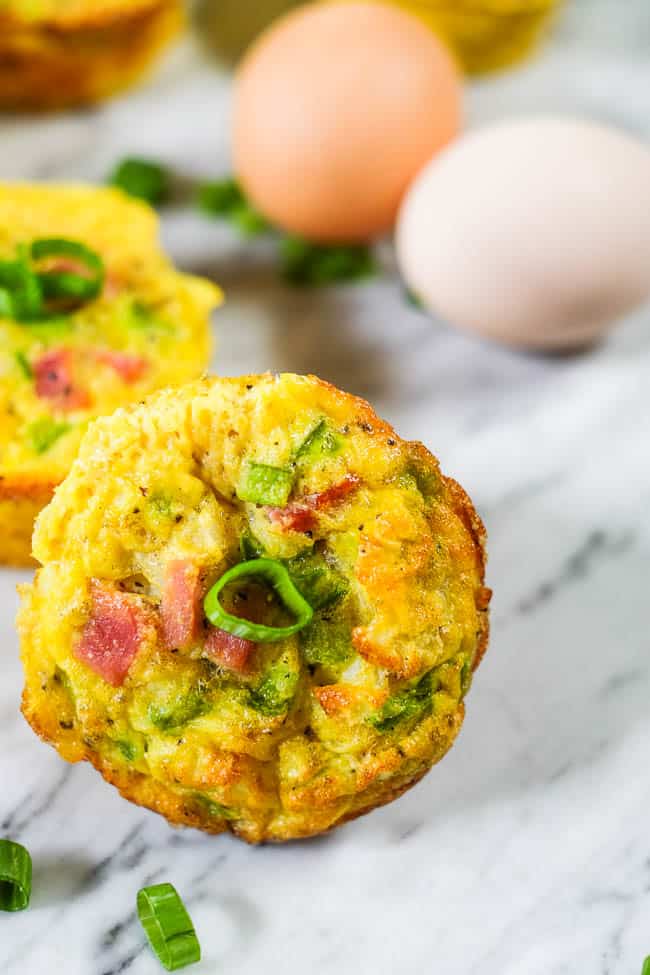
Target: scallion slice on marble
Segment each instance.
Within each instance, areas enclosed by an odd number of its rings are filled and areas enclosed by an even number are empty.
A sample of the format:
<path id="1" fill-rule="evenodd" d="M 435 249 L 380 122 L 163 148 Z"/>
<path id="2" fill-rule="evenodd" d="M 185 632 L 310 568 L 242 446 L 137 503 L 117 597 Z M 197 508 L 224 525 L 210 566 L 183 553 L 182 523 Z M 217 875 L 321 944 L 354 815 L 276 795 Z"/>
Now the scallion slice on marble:
<path id="1" fill-rule="evenodd" d="M 288 236 L 281 242 L 281 262 L 283 275 L 291 283 L 298 286 L 313 286 L 326 285 L 339 282 L 359 280 L 376 274 L 377 268 L 371 249 L 364 245 L 341 244 L 337 245 L 317 244 L 295 236 Z"/>
<path id="2" fill-rule="evenodd" d="M 198 208 L 208 216 L 220 218 L 227 220 L 235 226 L 246 236 L 251 236 L 268 232 L 271 228 L 266 220 L 247 199 L 236 179 L 227 178 L 202 184 L 199 189 L 197 199 Z"/>
<path id="3" fill-rule="evenodd" d="M 115 168 L 109 178 L 109 183 L 124 191 L 129 195 L 147 202 L 152 205 L 157 205 L 164 202 L 170 194 L 170 175 L 167 169 L 158 163 L 151 160 L 137 157 L 130 157 L 121 161 Z"/>
<path id="4" fill-rule="evenodd" d="M 7 912 L 15 912 L 24 910 L 28 907 L 31 895 L 32 883 L 32 861 L 29 852 L 21 845 L 6 839 L 0 839 L 0 910 Z"/>
<path id="5" fill-rule="evenodd" d="M 143 888 L 137 894 L 137 909 L 139 918 L 152 949 L 165 969 L 169 971 L 176 971 L 201 960 L 201 948 L 193 924 L 181 898 L 172 884 L 164 883 Z"/>

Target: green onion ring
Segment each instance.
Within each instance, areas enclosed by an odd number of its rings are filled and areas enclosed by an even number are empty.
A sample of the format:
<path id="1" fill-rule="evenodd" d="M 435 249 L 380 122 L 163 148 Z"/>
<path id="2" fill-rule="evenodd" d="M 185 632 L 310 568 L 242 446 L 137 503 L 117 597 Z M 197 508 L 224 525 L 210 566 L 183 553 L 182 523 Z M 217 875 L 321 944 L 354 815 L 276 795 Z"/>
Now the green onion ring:
<path id="1" fill-rule="evenodd" d="M 174 971 L 199 961 L 201 957 L 201 948 L 190 917 L 176 889 L 169 882 L 142 888 L 137 895 L 137 908 L 138 916 L 152 949 L 165 969 L 169 971 Z"/>
<path id="2" fill-rule="evenodd" d="M 70 257 L 84 266 L 88 272 L 88 276 L 70 271 L 45 271 L 37 274 L 44 296 L 51 299 L 67 299 L 79 302 L 90 300 L 98 296 L 103 288 L 105 273 L 104 263 L 99 255 L 81 243 L 63 238 L 43 238 L 34 241 L 31 246 L 31 256 L 34 261 L 55 257 Z"/>
<path id="3" fill-rule="evenodd" d="M 204 609 L 207 617 L 211 624 L 235 636 L 257 642 L 272 642 L 284 639 L 300 631 L 312 621 L 313 609 L 294 585 L 286 569 L 281 563 L 271 559 L 259 558 L 237 564 L 223 575 L 207 594 L 204 601 Z M 261 577 L 270 585 L 286 607 L 296 616 L 296 623 L 285 627 L 273 627 L 257 623 L 226 613 L 219 600 L 220 593 L 230 582 L 244 577 Z"/>
<path id="4" fill-rule="evenodd" d="M 641 975 L 650 975 L 650 956 L 648 956 L 644 961 Z"/>
<path id="5" fill-rule="evenodd" d="M 7 912 L 15 912 L 24 910 L 28 907 L 31 895 L 32 883 L 32 861 L 29 852 L 21 845 L 5 839 L 0 839 L 0 910 Z"/>

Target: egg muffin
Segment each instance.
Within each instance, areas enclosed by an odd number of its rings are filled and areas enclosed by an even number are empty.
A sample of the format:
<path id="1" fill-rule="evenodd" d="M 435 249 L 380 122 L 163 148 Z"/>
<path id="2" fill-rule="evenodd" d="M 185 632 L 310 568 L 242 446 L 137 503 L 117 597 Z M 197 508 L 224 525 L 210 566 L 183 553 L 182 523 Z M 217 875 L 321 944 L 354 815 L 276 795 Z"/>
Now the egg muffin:
<path id="1" fill-rule="evenodd" d="M 179 30 L 183 23 L 183 5 L 181 0 L 0 0 L 0 107 L 14 109 L 52 109 L 98 101 L 124 88 L 136 80 L 159 52 Z"/>
<path id="2" fill-rule="evenodd" d="M 89 420 L 169 384 L 178 384 L 201 375 L 208 361 L 210 349 L 209 313 L 221 295 L 211 283 L 177 272 L 158 247 L 156 215 L 150 208 L 112 189 L 0 184 L 0 563 L 27 565 L 34 519 L 68 471 Z"/>
<path id="3" fill-rule="evenodd" d="M 160 813 L 170 821 L 217 833 L 228 830 L 250 842 L 280 841 L 317 834 L 400 796 L 446 753 L 461 727 L 466 693 L 487 644 L 489 590 L 484 587 L 484 528 L 464 490 L 440 473 L 438 462 L 421 444 L 403 441 L 365 402 L 314 378 L 288 374 L 202 380 L 99 419 L 89 427 L 72 470 L 36 524 L 34 552 L 41 565 L 32 585 L 23 587 L 19 624 L 26 681 L 22 710 L 35 731 L 68 761 L 88 760 L 127 798 Z"/>

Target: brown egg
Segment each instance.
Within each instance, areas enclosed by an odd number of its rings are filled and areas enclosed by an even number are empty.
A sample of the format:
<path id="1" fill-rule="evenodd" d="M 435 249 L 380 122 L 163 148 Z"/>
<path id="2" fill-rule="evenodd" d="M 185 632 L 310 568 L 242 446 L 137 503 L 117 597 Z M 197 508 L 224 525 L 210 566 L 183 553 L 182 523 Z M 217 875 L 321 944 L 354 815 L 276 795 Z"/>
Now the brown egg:
<path id="1" fill-rule="evenodd" d="M 239 69 L 235 87 L 233 141 L 235 171 L 250 199 L 273 222 L 289 231 L 320 241 L 366 241 L 391 229 L 407 186 L 423 165 L 458 133 L 461 113 L 460 80 L 450 53 L 420 21 L 404 11 L 375 2 L 307 4 L 279 20 L 255 43 Z"/>

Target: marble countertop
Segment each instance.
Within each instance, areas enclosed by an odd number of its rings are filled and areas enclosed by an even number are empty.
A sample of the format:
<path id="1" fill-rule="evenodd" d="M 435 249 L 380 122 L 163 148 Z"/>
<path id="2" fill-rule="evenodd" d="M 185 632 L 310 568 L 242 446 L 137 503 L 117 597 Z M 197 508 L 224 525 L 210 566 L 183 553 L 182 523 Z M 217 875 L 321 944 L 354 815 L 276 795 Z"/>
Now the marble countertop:
<path id="1" fill-rule="evenodd" d="M 458 975 L 637 975 L 650 948 L 650 639 L 648 628 L 650 541 L 650 310 L 641 311 L 588 356 L 552 359 L 521 355 L 463 337 L 407 305 L 391 272 L 360 286 L 296 292 L 279 282 L 267 244 L 244 245 L 227 229 L 177 207 L 164 214 L 165 243 L 182 266 L 208 273 L 225 285 L 229 301 L 214 319 L 219 343 L 214 369 L 227 374 L 267 369 L 312 371 L 366 398 L 406 436 L 423 439 L 472 494 L 487 523 L 490 539 L 489 581 L 495 590 L 492 645 L 468 701 L 468 717 L 459 742 L 444 762 L 402 800 L 324 839 L 280 848 L 251 849 L 235 840 L 172 830 L 157 817 L 127 804 L 88 767 L 69 767 L 33 736 L 18 712 L 21 675 L 13 626 L 15 584 L 27 574 L 0 571 L 0 741 L 0 832 L 26 843 L 36 860 L 33 908 L 21 915 L 0 915 L 0 974 L 37 975 L 59 969 L 69 975 L 147 975 L 161 970 L 146 948 L 133 912 L 134 892 L 148 882 L 170 878 L 185 895 L 203 942 L 204 959 L 195 974 L 258 975 L 263 968 L 286 975 L 407 975 L 418 972 Z M 0 178 L 99 179 L 125 151 L 161 156 L 190 178 L 228 172 L 228 80 L 186 43 L 172 55 L 149 85 L 99 111 L 29 122 L 0 121 Z M 647 0 L 573 0 L 550 46 L 524 69 L 473 86 L 468 97 L 471 124 L 527 111 L 589 113 L 650 138 L 650 8 Z"/>

